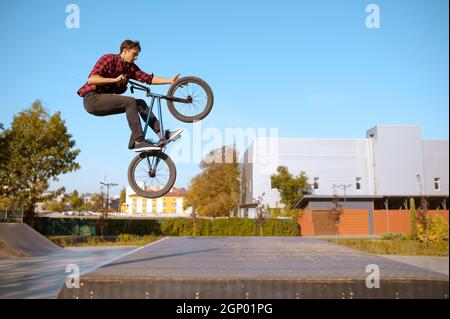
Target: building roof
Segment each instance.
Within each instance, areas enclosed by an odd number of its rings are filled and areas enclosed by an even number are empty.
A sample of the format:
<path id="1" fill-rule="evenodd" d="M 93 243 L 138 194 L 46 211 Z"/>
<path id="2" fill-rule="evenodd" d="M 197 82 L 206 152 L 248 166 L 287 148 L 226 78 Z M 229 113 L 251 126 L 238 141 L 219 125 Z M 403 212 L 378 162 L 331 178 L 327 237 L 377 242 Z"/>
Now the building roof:
<path id="1" fill-rule="evenodd" d="M 396 199 L 421 197 L 422 196 L 404 195 L 348 195 L 344 197 L 346 201 L 357 201 L 370 200 L 391 199 Z M 305 208 L 310 201 L 329 201 L 333 199 L 335 195 L 306 195 L 294 205 L 294 209 Z M 446 199 L 447 196 L 438 195 L 434 196 L 425 195 L 426 198 Z M 343 195 L 338 197 L 341 199 L 344 199 Z"/>
<path id="2" fill-rule="evenodd" d="M 169 192 L 162 196 L 163 197 L 177 197 L 182 196 L 187 192 L 185 188 L 181 188 L 173 187 Z M 132 194 L 128 196 L 131 197 L 143 197 L 137 194 Z"/>
<path id="3" fill-rule="evenodd" d="M 304 195 L 294 206 L 294 208 L 298 209 L 299 208 L 305 208 L 310 201 L 314 201 L 331 200 L 333 199 L 334 195 Z M 349 195 L 345 197 L 345 199 L 351 201 L 370 200 L 383 198 L 383 196 L 377 195 Z"/>

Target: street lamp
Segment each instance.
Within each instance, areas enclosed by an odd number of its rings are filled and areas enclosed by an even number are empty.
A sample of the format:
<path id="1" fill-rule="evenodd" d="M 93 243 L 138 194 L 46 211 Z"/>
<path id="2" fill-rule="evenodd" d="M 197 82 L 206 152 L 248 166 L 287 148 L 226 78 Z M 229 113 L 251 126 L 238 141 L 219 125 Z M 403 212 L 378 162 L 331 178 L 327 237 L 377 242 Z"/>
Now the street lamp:
<path id="1" fill-rule="evenodd" d="M 107 189 L 106 206 L 106 215 L 108 214 L 109 208 L 109 188 L 114 186 L 118 186 L 118 184 L 114 183 L 108 183 L 100 182 L 100 184 L 104 185 Z"/>

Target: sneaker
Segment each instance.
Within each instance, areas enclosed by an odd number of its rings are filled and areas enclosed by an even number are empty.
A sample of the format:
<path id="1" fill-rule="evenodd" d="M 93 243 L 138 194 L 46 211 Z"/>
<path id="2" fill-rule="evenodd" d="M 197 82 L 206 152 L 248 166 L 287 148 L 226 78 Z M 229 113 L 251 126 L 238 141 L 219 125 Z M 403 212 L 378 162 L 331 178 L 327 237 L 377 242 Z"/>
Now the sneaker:
<path id="1" fill-rule="evenodd" d="M 128 148 L 131 150 L 135 148 L 136 143 L 137 143 L 139 142 L 135 141 L 130 137 L 129 144 L 128 143 Z M 158 144 L 154 141 L 150 139 L 145 139 L 146 142 L 154 145 L 156 145 Z"/>
<path id="2" fill-rule="evenodd" d="M 181 133 L 185 130 L 181 128 L 178 128 L 173 131 L 167 130 L 165 132 L 165 138 L 167 141 L 168 142 L 178 139 L 181 135 Z"/>
<path id="3" fill-rule="evenodd" d="M 154 150 L 161 150 L 161 148 L 150 141 L 148 140 L 147 140 L 140 142 L 136 141 L 134 144 L 134 150 L 137 152 L 147 151 Z"/>

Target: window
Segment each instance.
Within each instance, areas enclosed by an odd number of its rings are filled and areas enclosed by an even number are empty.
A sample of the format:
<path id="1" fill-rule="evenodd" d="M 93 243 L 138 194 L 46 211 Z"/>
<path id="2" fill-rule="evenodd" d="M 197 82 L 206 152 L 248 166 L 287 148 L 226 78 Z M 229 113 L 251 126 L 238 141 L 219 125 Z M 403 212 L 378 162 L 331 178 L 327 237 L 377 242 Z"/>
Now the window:
<path id="1" fill-rule="evenodd" d="M 361 182 L 362 178 L 361 177 L 357 177 L 356 180 L 356 190 L 361 190 L 362 186 L 361 188 Z"/>
<path id="2" fill-rule="evenodd" d="M 319 177 L 314 177 L 314 188 L 315 190 L 319 189 Z"/>
<path id="3" fill-rule="evenodd" d="M 441 190 L 440 189 L 440 178 L 434 178 L 434 189 L 437 191 Z"/>

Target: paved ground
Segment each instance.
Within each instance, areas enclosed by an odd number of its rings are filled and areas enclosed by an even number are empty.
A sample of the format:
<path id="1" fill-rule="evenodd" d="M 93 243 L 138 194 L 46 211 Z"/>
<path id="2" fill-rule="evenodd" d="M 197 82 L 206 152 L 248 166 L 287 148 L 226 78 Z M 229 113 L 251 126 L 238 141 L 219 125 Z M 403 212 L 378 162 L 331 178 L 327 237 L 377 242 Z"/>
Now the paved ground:
<path id="1" fill-rule="evenodd" d="M 448 276 L 449 274 L 449 257 L 443 257 L 421 256 L 403 256 L 383 255 L 379 255 L 379 256 L 392 260 L 411 265 L 432 271 L 444 274 Z"/>
<path id="2" fill-rule="evenodd" d="M 65 249 L 60 252 L 38 257 L 0 257 L 0 299 L 11 298 L 56 298 L 59 291 L 64 284 L 64 280 L 70 274 L 65 272 L 67 265 L 72 264 L 77 264 L 80 268 L 81 275 L 91 271 L 102 265 L 137 248 L 135 247 L 96 247 L 94 248 L 73 248 Z"/>
<path id="3" fill-rule="evenodd" d="M 97 270 L 87 275 L 93 277 L 110 276 L 143 277 L 147 276 L 156 277 L 189 277 L 196 276 L 216 278 L 218 276 L 240 278 L 296 278 L 300 277 L 311 278 L 336 278 L 347 277 L 364 279 L 367 277 L 366 266 L 370 264 L 378 264 L 383 272 L 383 276 L 394 278 L 444 278 L 442 274 L 437 273 L 388 259 L 324 241 L 310 238 L 290 237 L 217 237 L 200 238 L 184 237 L 172 237 L 144 247 Z"/>
<path id="4" fill-rule="evenodd" d="M 215 237 L 202 238 L 181 237 L 171 237 L 148 245 L 83 276 L 84 288 L 74 291 L 63 291 L 61 297 L 74 298 L 104 297 L 121 298 L 129 296 L 133 298 L 143 298 L 145 292 L 153 291 L 155 298 L 193 297 L 193 291 L 211 296 L 226 296 L 233 298 L 240 296 L 244 289 L 254 296 L 266 296 L 269 290 L 277 290 L 277 296 L 292 298 L 306 282 L 323 283 L 329 284 L 325 291 L 310 285 L 305 295 L 319 298 L 341 294 L 342 282 L 351 285 L 346 288 L 359 290 L 359 297 L 368 293 L 365 284 L 368 275 L 367 266 L 375 264 L 379 267 L 382 289 L 370 293 L 382 297 L 384 292 L 391 298 L 402 289 L 401 295 L 414 298 L 418 292 L 427 296 L 436 289 L 428 285 L 429 282 L 439 282 L 439 294 L 441 298 L 448 294 L 448 276 L 443 274 L 349 248 L 313 238 L 289 237 Z M 292 293 L 285 291 L 291 289 Z"/>
<path id="5" fill-rule="evenodd" d="M 325 283 L 338 280 L 345 282 L 365 280 L 368 275 L 365 268 L 371 263 L 379 266 L 383 288 L 395 292 L 398 287 L 390 287 L 386 283 L 390 281 L 406 280 L 421 285 L 418 281 L 442 281 L 448 288 L 448 258 L 429 257 L 379 256 L 365 253 L 343 246 L 312 238 L 286 237 L 215 237 L 203 238 L 181 237 L 171 237 L 140 247 L 113 247 L 73 248 L 43 256 L 33 257 L 0 257 L 0 298 L 55 298 L 64 284 L 64 279 L 69 275 L 65 271 L 67 264 L 78 264 L 87 288 L 89 280 L 112 281 L 120 279 L 141 281 L 148 286 L 142 287 L 146 289 L 159 280 L 166 280 L 165 286 L 158 286 L 157 290 L 166 293 L 169 298 L 176 293 L 175 287 L 180 287 L 180 283 L 192 279 L 198 282 L 221 280 L 225 283 L 236 280 L 245 297 L 245 289 L 253 287 L 243 285 L 243 280 L 259 281 L 264 280 L 279 284 L 304 280 Z M 123 295 L 137 293 L 134 285 L 122 290 L 116 285 Z M 196 289 L 204 296 L 205 289 L 216 289 L 214 285 Z M 267 291 L 265 287 L 259 286 L 252 291 Z M 316 293 L 319 298 L 326 296 L 324 290 Z M 236 296 L 230 283 L 229 296 Z M 344 298 L 354 296 L 342 292 Z M 283 292 L 285 286 L 279 286 L 277 289 Z M 67 296 L 71 298 L 74 294 L 74 290 Z M 80 288 L 75 294 L 82 293 Z M 148 290 L 140 290 L 145 294 Z M 281 297 L 287 296 L 280 292 Z"/>

